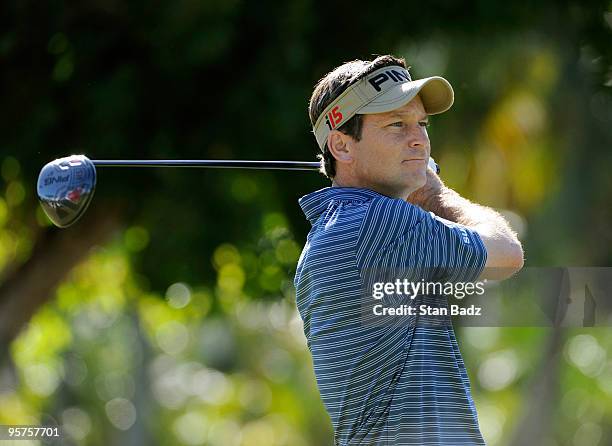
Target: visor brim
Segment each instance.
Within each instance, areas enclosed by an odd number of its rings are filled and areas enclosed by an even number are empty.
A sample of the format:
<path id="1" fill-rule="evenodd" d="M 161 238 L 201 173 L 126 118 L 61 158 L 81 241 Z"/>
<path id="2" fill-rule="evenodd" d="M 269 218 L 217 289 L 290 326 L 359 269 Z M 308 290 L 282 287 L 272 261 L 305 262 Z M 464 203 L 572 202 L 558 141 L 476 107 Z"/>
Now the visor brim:
<path id="1" fill-rule="evenodd" d="M 367 114 L 382 113 L 394 110 L 405 105 L 418 95 L 420 96 L 427 114 L 430 115 L 438 114 L 448 110 L 453 105 L 454 99 L 454 93 L 452 87 L 448 81 L 441 77 L 436 76 L 403 83 L 396 86 L 390 89 L 380 96 L 357 111 L 358 114 Z"/>

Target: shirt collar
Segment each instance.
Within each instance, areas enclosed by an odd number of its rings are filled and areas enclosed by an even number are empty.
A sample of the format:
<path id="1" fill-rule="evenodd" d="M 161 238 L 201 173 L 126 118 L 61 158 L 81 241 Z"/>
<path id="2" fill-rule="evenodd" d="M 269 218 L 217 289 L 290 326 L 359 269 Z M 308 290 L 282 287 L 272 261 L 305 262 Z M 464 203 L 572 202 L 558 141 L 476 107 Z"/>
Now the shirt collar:
<path id="1" fill-rule="evenodd" d="M 382 195 L 370 189 L 349 187 L 327 187 L 308 194 L 299 199 L 299 203 L 307 219 L 313 224 L 328 207 L 331 201 L 366 201 L 377 197 L 381 197 Z"/>

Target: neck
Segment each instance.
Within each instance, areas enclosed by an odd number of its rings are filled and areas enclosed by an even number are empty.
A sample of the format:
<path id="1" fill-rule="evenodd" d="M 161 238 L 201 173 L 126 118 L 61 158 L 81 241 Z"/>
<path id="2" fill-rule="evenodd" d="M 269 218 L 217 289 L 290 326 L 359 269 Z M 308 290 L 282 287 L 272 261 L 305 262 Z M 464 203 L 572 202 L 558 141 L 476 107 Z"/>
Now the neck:
<path id="1" fill-rule="evenodd" d="M 379 183 L 374 183 L 361 180 L 343 178 L 337 175 L 332 181 L 332 187 L 345 187 L 362 188 L 372 190 L 380 194 L 393 198 L 399 198 L 405 200 L 410 195 L 410 191 L 400 191 L 398 190 Z"/>

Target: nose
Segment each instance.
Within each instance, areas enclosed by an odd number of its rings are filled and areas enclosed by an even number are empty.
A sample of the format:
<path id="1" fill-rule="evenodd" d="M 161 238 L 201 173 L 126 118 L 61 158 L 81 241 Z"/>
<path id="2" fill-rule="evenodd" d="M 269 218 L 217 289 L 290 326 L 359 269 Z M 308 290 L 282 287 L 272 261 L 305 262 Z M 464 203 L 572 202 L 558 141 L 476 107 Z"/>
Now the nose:
<path id="1" fill-rule="evenodd" d="M 429 140 L 426 128 L 418 124 L 410 134 L 409 146 L 412 148 L 426 148 L 429 144 Z"/>

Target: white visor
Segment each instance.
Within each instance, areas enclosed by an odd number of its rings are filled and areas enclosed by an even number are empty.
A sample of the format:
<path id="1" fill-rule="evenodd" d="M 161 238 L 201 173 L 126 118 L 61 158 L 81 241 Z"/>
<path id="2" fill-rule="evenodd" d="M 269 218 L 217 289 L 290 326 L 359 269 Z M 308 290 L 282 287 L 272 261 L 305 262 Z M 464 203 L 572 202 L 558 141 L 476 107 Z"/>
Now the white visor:
<path id="1" fill-rule="evenodd" d="M 408 70 L 399 66 L 389 66 L 378 69 L 366 76 L 347 88 L 336 100 L 331 103 L 319 117 L 313 129 L 319 147 L 324 150 L 329 133 L 341 126 L 356 114 L 371 114 L 392 111 L 406 104 L 419 94 L 426 112 L 430 115 L 442 113 L 452 106 L 454 99 L 453 89 L 448 81 L 441 77 L 435 76 L 412 81 Z"/>

